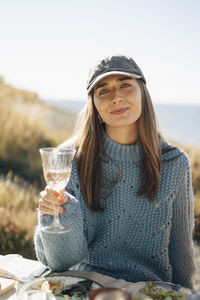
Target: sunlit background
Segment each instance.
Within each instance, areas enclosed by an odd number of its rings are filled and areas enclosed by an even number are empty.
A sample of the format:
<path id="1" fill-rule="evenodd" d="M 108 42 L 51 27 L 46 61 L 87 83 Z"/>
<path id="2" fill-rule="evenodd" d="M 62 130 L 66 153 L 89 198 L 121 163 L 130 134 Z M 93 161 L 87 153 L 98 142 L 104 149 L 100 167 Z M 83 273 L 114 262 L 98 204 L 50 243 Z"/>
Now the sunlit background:
<path id="1" fill-rule="evenodd" d="M 125 54 L 133 57 L 144 73 L 147 80 L 147 86 L 150 92 L 158 118 L 161 132 L 168 141 L 178 146 L 186 152 L 191 164 L 193 179 L 195 226 L 193 236 L 195 243 L 195 260 L 198 270 L 195 276 L 195 287 L 200 291 L 200 142 L 200 0 L 101 0 L 0 0 L 0 170 L 0 254 L 17 253 L 28 258 L 36 259 L 33 242 L 33 234 L 37 223 L 36 210 L 40 191 L 44 188 L 44 183 L 41 162 L 38 149 L 45 146 L 57 146 L 70 137 L 73 131 L 77 113 L 87 100 L 86 83 L 89 70 L 97 60 L 105 56 L 115 54 Z"/>
<path id="2" fill-rule="evenodd" d="M 147 79 L 147 85 L 155 103 L 178 104 L 199 104 L 200 98 L 200 86 L 199 82 L 200 74 L 200 0 L 103 0 L 99 1 L 91 0 L 8 0 L 0 2 L 0 74 L 6 82 L 16 87 L 30 90 L 37 93 L 44 100 L 59 100 L 63 99 L 78 100 L 86 100 L 85 86 L 89 69 L 98 59 L 104 56 L 117 53 L 126 54 L 134 58 L 143 71 Z"/>

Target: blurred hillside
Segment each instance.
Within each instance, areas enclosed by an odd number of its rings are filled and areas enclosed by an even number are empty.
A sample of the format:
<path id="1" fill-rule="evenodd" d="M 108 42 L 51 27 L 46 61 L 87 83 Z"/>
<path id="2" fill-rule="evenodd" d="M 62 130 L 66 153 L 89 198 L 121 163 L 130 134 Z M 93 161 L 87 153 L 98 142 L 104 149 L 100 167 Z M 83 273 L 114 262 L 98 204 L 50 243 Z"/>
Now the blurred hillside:
<path id="1" fill-rule="evenodd" d="M 0 126 L 1 130 L 0 143 L 0 242 L 0 254 L 17 253 L 29 258 L 35 258 L 33 243 L 33 234 L 36 223 L 36 209 L 38 204 L 39 192 L 44 186 L 41 162 L 38 149 L 41 147 L 58 145 L 70 136 L 75 123 L 76 114 L 71 113 L 67 113 L 49 105 L 40 100 L 37 95 L 28 91 L 20 90 L 8 85 L 0 79 Z M 189 157 L 191 163 L 193 175 L 193 183 L 195 198 L 195 216 L 197 217 L 194 238 L 200 241 L 200 148 L 177 145 L 185 150 Z"/>
<path id="2" fill-rule="evenodd" d="M 75 114 L 63 112 L 41 101 L 36 94 L 28 91 L 20 90 L 6 84 L 0 79 L 0 127 L 2 133 L 0 139 L 0 173 L 6 174 L 11 170 L 15 173 L 23 177 L 27 180 L 40 182 L 40 175 L 41 164 L 38 149 L 44 146 L 57 145 L 69 137 L 73 128 L 75 121 Z"/>
<path id="3" fill-rule="evenodd" d="M 64 137 L 68 136 L 70 134 L 75 122 L 75 113 L 68 113 L 64 112 L 60 109 L 56 109 L 55 107 L 50 105 L 39 99 L 38 95 L 34 93 L 18 89 L 6 84 L 0 77 L 0 103 L 9 107 L 13 107 L 11 109 L 20 115 L 24 116 L 31 121 L 35 122 L 35 123 L 39 122 L 44 129 L 49 131 L 52 130 L 52 135 L 55 139 L 55 134 L 59 133 L 58 141 L 60 141 L 61 135 Z"/>

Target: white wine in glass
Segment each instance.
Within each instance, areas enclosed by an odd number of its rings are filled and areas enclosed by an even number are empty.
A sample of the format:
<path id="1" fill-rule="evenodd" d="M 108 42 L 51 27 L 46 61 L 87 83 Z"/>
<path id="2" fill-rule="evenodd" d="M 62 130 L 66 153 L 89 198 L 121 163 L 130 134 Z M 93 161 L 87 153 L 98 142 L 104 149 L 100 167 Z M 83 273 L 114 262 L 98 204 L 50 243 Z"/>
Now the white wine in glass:
<path id="1" fill-rule="evenodd" d="M 72 163 L 73 158 L 75 153 L 75 149 L 69 147 L 61 148 L 51 147 L 43 148 L 39 149 L 42 161 L 44 177 L 48 187 L 54 190 L 58 193 L 65 188 L 68 182 L 70 176 Z M 69 231 L 71 229 L 65 227 L 60 224 L 59 219 L 58 206 L 54 205 L 54 218 L 53 222 L 50 226 L 42 227 L 41 229 L 46 232 L 51 233 L 64 233 Z"/>

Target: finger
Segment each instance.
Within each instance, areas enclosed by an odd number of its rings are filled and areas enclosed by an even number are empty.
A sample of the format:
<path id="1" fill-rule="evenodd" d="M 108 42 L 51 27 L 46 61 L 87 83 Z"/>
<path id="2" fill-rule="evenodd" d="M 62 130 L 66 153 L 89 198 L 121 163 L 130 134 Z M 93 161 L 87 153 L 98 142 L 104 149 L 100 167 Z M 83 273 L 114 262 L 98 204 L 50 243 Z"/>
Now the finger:
<path id="1" fill-rule="evenodd" d="M 40 198 L 39 201 L 39 207 L 38 205 L 39 211 L 43 214 L 47 214 L 54 215 L 54 205 L 52 203 L 45 201 L 44 200 Z M 60 205 L 55 205 L 55 211 L 59 213 L 64 213 L 66 211 L 65 208 L 58 206 Z"/>
<path id="2" fill-rule="evenodd" d="M 57 197 L 61 197 L 62 198 L 65 192 L 65 189 L 63 189 L 59 191 L 58 191 L 51 189 L 47 186 L 46 185 L 45 191 L 53 196 Z"/>
<path id="3" fill-rule="evenodd" d="M 43 214 L 47 214 L 52 215 L 54 214 L 53 205 L 47 202 L 40 198 L 39 201 L 39 206 L 38 204 L 39 211 Z"/>
<path id="4" fill-rule="evenodd" d="M 56 190 L 50 189 L 47 185 L 45 188 L 45 192 L 54 197 L 58 197 L 59 195 L 59 194 Z"/>
<path id="5" fill-rule="evenodd" d="M 65 190 L 64 189 L 59 192 L 53 189 L 50 189 L 47 185 L 45 188 L 45 191 L 55 197 L 60 197 L 58 196 L 62 195 L 63 192 L 63 195 Z"/>
<path id="6" fill-rule="evenodd" d="M 41 206 L 40 208 L 39 206 L 39 210 L 41 214 L 46 215 L 54 215 L 54 213 L 51 209 L 44 207 Z"/>
<path id="7" fill-rule="evenodd" d="M 66 201 L 66 199 L 61 199 L 56 197 L 51 193 L 50 193 L 45 190 L 46 191 L 42 191 L 40 194 L 40 196 L 43 200 L 48 202 L 52 204 L 61 205 L 65 203 Z"/>
<path id="8" fill-rule="evenodd" d="M 62 189 L 59 193 L 59 197 L 62 199 L 64 197 L 65 189 Z"/>
<path id="9" fill-rule="evenodd" d="M 54 212 L 54 208 L 55 206 L 55 211 L 59 211 L 57 212 L 61 213 L 65 212 L 65 210 L 62 206 L 61 208 L 60 205 L 56 205 L 52 203 L 45 201 L 44 200 L 40 198 L 39 201 L 39 209 L 43 208 L 41 209 L 44 210 L 44 209 L 49 211 Z"/>
<path id="10" fill-rule="evenodd" d="M 42 198 L 45 198 L 45 200 L 56 203 L 57 204 L 61 205 L 67 202 L 68 201 L 68 197 L 66 191 L 65 193 L 65 189 L 63 189 L 58 193 L 57 191 L 50 189 L 47 187 L 46 186 L 45 191 L 41 192 L 40 194 Z"/>

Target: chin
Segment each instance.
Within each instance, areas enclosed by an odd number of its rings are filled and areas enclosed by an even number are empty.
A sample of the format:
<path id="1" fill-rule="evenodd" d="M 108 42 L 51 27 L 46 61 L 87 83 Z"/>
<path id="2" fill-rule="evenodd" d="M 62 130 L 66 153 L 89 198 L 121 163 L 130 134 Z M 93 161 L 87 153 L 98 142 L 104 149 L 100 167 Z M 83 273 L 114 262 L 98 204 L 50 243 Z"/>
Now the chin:
<path id="1" fill-rule="evenodd" d="M 128 127 L 133 126 L 134 128 L 136 124 L 136 120 L 135 122 L 127 122 L 118 120 L 117 122 L 113 122 L 109 124 L 107 124 L 107 126 L 116 127 Z"/>

